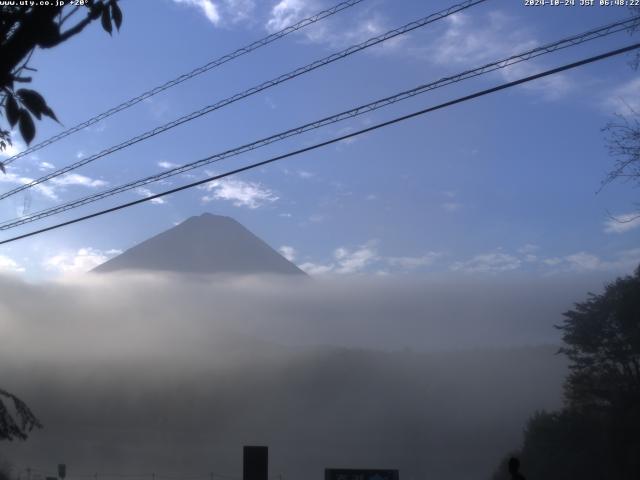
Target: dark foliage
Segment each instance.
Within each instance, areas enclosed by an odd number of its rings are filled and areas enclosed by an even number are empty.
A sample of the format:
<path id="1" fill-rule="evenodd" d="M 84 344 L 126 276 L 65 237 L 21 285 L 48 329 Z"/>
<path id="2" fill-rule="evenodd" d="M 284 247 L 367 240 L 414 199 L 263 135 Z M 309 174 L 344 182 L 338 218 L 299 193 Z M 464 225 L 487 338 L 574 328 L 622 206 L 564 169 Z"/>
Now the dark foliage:
<path id="1" fill-rule="evenodd" d="M 588 299 L 564 314 L 565 320 L 559 328 L 563 331 L 564 346 L 559 350 L 570 359 L 570 373 L 565 382 L 566 408 L 560 412 L 534 414 L 525 428 L 523 445 L 519 455 L 529 478 L 598 480 L 612 478 L 627 480 L 640 478 L 640 266 L 632 276 L 620 278 L 605 287 L 601 295 L 589 294 Z M 494 480 L 508 479 L 504 460 L 499 467 Z"/>
<path id="2" fill-rule="evenodd" d="M 99 19 L 104 30 L 111 35 L 114 25 L 119 31 L 123 17 L 117 0 L 87 0 L 83 6 L 73 6 L 68 4 L 64 6 L 50 6 L 6 5 L 0 6 L 0 106 L 4 106 L 4 114 L 9 127 L 17 126 L 24 141 L 28 144 L 34 139 L 36 132 L 34 117 L 38 120 L 45 116 L 57 121 L 56 115 L 41 95 L 33 90 L 16 88 L 16 84 L 31 82 L 31 78 L 24 73 L 35 70 L 28 66 L 33 51 L 37 48 L 53 48 L 81 32 L 91 23 Z M 9 129 L 0 128 L 0 150 L 4 150 L 11 142 Z M 0 164 L 0 169 L 4 171 L 4 165 Z"/>
<path id="3" fill-rule="evenodd" d="M 0 389 L 0 440 L 7 440 L 11 441 L 15 439 L 25 440 L 29 432 L 35 428 L 43 427 L 33 413 L 25 403 L 14 395 L 6 391 Z"/>
<path id="4" fill-rule="evenodd" d="M 633 276 L 621 278 L 606 286 L 604 294 L 599 295 L 589 294 L 588 300 L 575 305 L 575 309 L 565 313 L 564 323 L 559 327 L 563 332 L 563 341 L 565 345 L 560 351 L 570 359 L 570 373 L 565 387 L 568 404 L 571 408 L 625 412 L 640 404 L 640 266 Z"/>

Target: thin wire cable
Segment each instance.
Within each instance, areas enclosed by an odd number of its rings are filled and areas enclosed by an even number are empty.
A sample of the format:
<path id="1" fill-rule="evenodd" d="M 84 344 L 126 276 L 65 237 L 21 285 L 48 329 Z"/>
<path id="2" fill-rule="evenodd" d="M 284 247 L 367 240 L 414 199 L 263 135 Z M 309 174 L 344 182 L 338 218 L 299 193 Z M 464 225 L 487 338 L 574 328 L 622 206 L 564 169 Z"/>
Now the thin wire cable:
<path id="1" fill-rule="evenodd" d="M 478 4 L 482 3 L 488 0 L 466 0 L 466 1 L 420 19 L 409 23 L 405 25 L 328 56 L 258 85 L 213 104 L 183 116 L 168 123 L 90 156 L 9 191 L 0 195 L 0 200 L 7 198 L 29 188 L 69 172 L 87 164 L 183 124 L 243 99 L 317 69 L 398 36 L 420 28 Z"/>
<path id="2" fill-rule="evenodd" d="M 330 8 L 317 13 L 294 24 L 238 49 L 231 53 L 224 55 L 188 72 L 147 91 L 68 129 L 26 149 L 2 162 L 7 165 L 18 159 L 43 148 L 79 131 L 131 107 L 155 95 L 235 59 L 265 46 L 290 34 L 358 4 L 365 0 L 346 0 Z"/>
<path id="3" fill-rule="evenodd" d="M 146 202 L 240 173 L 270 164 L 281 160 L 314 150 L 351 138 L 423 115 L 480 97 L 558 73 L 628 52 L 640 48 L 640 43 L 634 44 L 552 69 L 514 81 L 506 83 L 427 108 L 402 116 L 344 135 L 300 149 L 241 167 L 233 170 L 184 185 L 144 198 L 122 204 L 57 224 L 0 241 L 0 245 L 6 244 L 100 216 L 127 208 Z"/>
<path id="4" fill-rule="evenodd" d="M 365 114 L 438 88 L 501 69 L 534 58 L 622 31 L 640 23 L 640 15 L 631 19 L 614 23 L 585 32 L 496 61 L 477 68 L 473 69 L 404 91 L 388 97 L 288 130 L 270 136 L 205 158 L 118 186 L 56 206 L 47 208 L 21 217 L 6 220 L 0 224 L 0 231 L 7 230 L 88 204 L 102 199 L 169 178 L 176 175 L 266 146 L 293 136 Z"/>

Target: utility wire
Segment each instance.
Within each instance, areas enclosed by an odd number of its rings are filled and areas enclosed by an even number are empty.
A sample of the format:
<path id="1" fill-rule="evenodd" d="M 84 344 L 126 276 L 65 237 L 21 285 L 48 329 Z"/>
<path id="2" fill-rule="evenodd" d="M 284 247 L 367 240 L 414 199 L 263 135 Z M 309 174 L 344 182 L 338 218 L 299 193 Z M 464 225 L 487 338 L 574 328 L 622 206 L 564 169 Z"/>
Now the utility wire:
<path id="1" fill-rule="evenodd" d="M 6 166 L 18 159 L 43 148 L 79 131 L 131 107 L 142 101 L 235 59 L 267 45 L 292 33 L 358 4 L 365 0 L 346 0 L 330 8 L 317 13 L 294 24 L 238 49 L 233 52 L 215 59 L 185 74 L 179 76 L 126 101 L 89 119 L 53 136 L 3 161 Z"/>
<path id="2" fill-rule="evenodd" d="M 270 136 L 214 155 L 140 179 L 136 180 L 78 199 L 0 223 L 0 230 L 7 230 L 88 204 L 118 194 L 156 182 L 216 162 L 254 150 L 315 129 L 377 110 L 426 92 L 500 69 L 550 53 L 619 32 L 637 25 L 640 20 L 640 16 L 614 23 L 585 32 L 496 61 L 477 68 L 473 69 L 404 91 L 388 97 L 291 129 Z"/>
<path id="3" fill-rule="evenodd" d="M 366 128 L 278 156 L 254 163 L 217 175 L 184 185 L 144 198 L 122 204 L 90 214 L 0 241 L 0 245 L 6 244 L 100 216 L 172 194 L 243 172 L 247 171 L 314 150 L 385 127 L 438 110 L 532 81 L 558 73 L 602 60 L 614 56 L 629 52 L 640 48 L 640 43 L 634 44 L 552 69 L 514 81 L 506 83 L 430 107 L 371 126 Z"/>
<path id="4" fill-rule="evenodd" d="M 463 2 L 400 27 L 328 56 L 258 85 L 213 104 L 183 116 L 168 123 L 151 130 L 55 171 L 26 184 L 22 185 L 0 195 L 0 200 L 4 199 L 29 188 L 69 172 L 89 163 L 135 144 L 219 109 L 265 90 L 351 55 L 360 51 L 427 25 L 488 0 L 467 0 Z"/>

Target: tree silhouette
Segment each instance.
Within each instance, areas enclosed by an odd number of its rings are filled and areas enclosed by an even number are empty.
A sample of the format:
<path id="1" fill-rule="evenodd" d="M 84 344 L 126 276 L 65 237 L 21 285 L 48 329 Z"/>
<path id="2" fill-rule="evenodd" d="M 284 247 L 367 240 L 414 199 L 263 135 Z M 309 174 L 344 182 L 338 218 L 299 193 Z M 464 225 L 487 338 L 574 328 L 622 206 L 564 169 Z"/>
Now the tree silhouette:
<path id="1" fill-rule="evenodd" d="M 563 347 L 558 351 L 568 356 L 570 372 L 565 382 L 565 408 L 558 412 L 538 412 L 529 419 L 525 429 L 522 449 L 517 454 L 525 465 L 529 478 L 597 480 L 607 478 L 630 480 L 640 478 L 640 266 L 632 275 L 617 279 L 606 286 L 603 293 L 598 295 L 590 293 L 586 301 L 575 304 L 574 308 L 565 313 L 563 324 L 557 327 L 563 332 Z M 508 478 L 504 472 L 505 458 L 494 475 L 493 480 L 504 480 Z"/>
<path id="2" fill-rule="evenodd" d="M 31 79 L 25 72 L 36 71 L 28 65 L 35 48 L 49 49 L 57 46 L 81 32 L 91 23 L 99 19 L 104 30 L 111 34 L 114 26 L 119 30 L 122 22 L 122 13 L 116 0 L 84 0 L 77 5 L 46 6 L 15 5 L 0 5 L 0 105 L 4 106 L 4 114 L 9 126 L 0 126 L 0 150 L 4 150 L 11 142 L 10 128 L 17 126 L 23 139 L 28 145 L 35 136 L 36 131 L 34 117 L 39 120 L 45 116 L 57 121 L 56 115 L 41 95 L 32 89 L 16 88 L 16 84 L 30 83 Z M 0 169 L 4 171 L 4 165 L 0 164 Z"/>
<path id="3" fill-rule="evenodd" d="M 0 389 L 0 440 L 7 440 L 11 441 L 15 439 L 25 440 L 29 432 L 35 428 L 41 428 L 42 426 L 39 421 L 25 403 L 14 395 L 4 390 Z"/>
<path id="4" fill-rule="evenodd" d="M 588 301 L 575 304 L 575 309 L 564 313 L 565 321 L 559 328 L 563 331 L 563 341 L 565 345 L 559 352 L 566 354 L 570 360 L 570 374 L 565 385 L 565 393 L 570 407 L 577 409 L 592 409 L 618 411 L 626 411 L 640 403 L 640 266 L 633 275 L 621 278 L 606 286 L 604 293 L 600 295 L 589 294 Z"/>

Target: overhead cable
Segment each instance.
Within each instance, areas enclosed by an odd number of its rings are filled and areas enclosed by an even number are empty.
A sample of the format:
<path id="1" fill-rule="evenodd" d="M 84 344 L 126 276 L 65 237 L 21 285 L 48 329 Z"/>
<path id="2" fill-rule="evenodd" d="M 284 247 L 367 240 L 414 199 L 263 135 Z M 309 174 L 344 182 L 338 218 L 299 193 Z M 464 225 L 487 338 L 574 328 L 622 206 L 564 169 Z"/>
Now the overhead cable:
<path id="1" fill-rule="evenodd" d="M 436 13 L 427 16 L 353 46 L 328 56 L 236 94 L 183 116 L 95 154 L 82 159 L 30 182 L 26 183 L 0 195 L 0 200 L 7 198 L 20 192 L 54 178 L 60 176 L 99 159 L 167 131 L 178 126 L 236 102 L 334 62 L 348 57 L 358 52 L 442 19 L 488 0 L 468 0 Z"/>
<path id="2" fill-rule="evenodd" d="M 519 85 L 568 70 L 599 61 L 614 56 L 629 52 L 640 48 L 640 43 L 634 44 L 552 69 L 514 81 L 506 83 L 427 108 L 402 116 L 347 134 L 322 142 L 232 170 L 152 195 L 148 197 L 125 203 L 43 228 L 0 241 L 0 245 L 6 244 L 67 226 L 130 207 L 231 176 L 314 150 L 401 122 L 438 110 Z"/>
<path id="3" fill-rule="evenodd" d="M 88 119 L 18 153 L 2 162 L 6 166 L 20 158 L 32 153 L 86 128 L 133 106 L 155 95 L 253 51 L 265 46 L 290 34 L 360 3 L 365 0 L 348 0 L 315 14 L 252 43 L 220 57 L 162 84 Z"/>
<path id="4" fill-rule="evenodd" d="M 303 133 L 368 113 L 441 87 L 501 69 L 534 58 L 628 29 L 640 22 L 640 16 L 600 27 L 493 62 L 404 91 L 303 125 L 216 154 L 139 179 L 59 205 L 51 207 L 20 217 L 0 222 L 0 230 L 6 230 L 51 216 L 156 182 L 232 157 L 242 154 Z"/>

